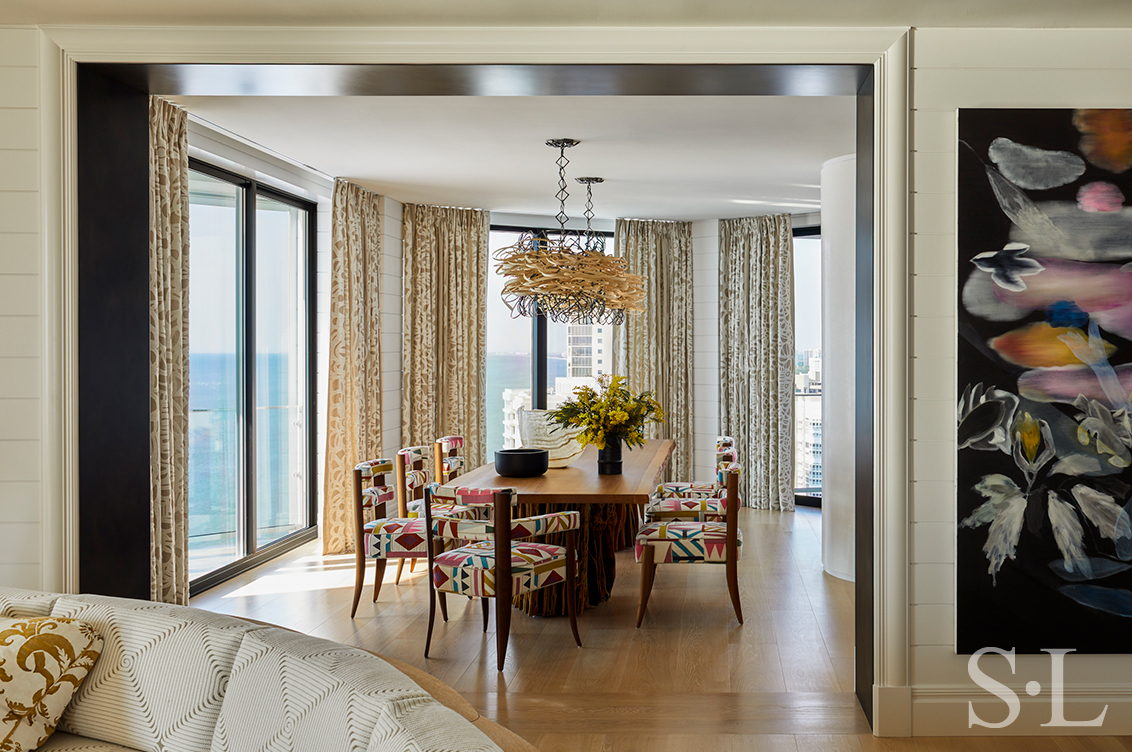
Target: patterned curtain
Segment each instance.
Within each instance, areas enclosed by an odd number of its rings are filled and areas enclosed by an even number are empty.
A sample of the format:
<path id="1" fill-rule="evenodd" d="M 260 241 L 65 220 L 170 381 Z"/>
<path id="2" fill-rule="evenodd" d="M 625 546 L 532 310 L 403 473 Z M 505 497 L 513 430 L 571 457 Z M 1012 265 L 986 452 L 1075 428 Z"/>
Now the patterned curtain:
<path id="1" fill-rule="evenodd" d="M 430 444 L 443 435 L 462 435 L 468 439 L 465 457 L 471 468 L 483 463 L 486 428 L 484 412 L 485 378 L 485 312 L 486 278 L 489 231 L 489 212 L 481 210 L 406 204 L 403 211 L 402 414 L 402 445 Z"/>
<path id="2" fill-rule="evenodd" d="M 189 298 L 189 181 L 187 115 L 183 109 L 156 97 L 150 97 L 150 220 L 149 224 L 150 336 L 150 460 L 151 502 L 151 600 L 186 605 L 189 593 L 188 560 L 188 430 L 189 362 L 188 330 Z"/>
<path id="3" fill-rule="evenodd" d="M 323 554 L 354 553 L 353 468 L 359 461 L 378 458 L 382 452 L 381 312 L 382 232 L 381 196 L 339 178 L 336 182 L 332 202 L 329 358 L 327 397 L 327 428 L 322 519 Z"/>
<path id="4" fill-rule="evenodd" d="M 747 505 L 761 509 L 794 511 L 793 472 L 793 432 L 794 348 L 792 230 L 789 214 L 720 221 L 719 293 L 720 303 L 720 414 L 722 433 L 735 436 L 744 473 L 740 478 L 741 495 Z"/>
<path id="5" fill-rule="evenodd" d="M 617 372 L 626 376 L 633 391 L 653 391 L 666 413 L 665 425 L 652 424 L 645 430 L 648 438 L 666 436 L 674 439 L 676 446 L 667 470 L 671 478 L 692 480 L 693 454 L 693 311 L 691 222 L 617 219 L 615 236 L 615 254 L 627 260 L 630 272 L 647 276 L 646 312 L 626 318 L 617 345 Z"/>

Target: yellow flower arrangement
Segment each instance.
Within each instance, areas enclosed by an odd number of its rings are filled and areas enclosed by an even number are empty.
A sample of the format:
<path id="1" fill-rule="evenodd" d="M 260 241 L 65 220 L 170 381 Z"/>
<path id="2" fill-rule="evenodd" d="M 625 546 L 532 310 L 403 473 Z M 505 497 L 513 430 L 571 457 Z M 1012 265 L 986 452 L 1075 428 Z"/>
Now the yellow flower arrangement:
<path id="1" fill-rule="evenodd" d="M 549 413 L 550 420 L 562 426 L 580 427 L 584 429 L 577 437 L 578 443 L 604 448 L 610 439 L 621 439 L 631 446 L 639 446 L 645 444 L 644 427 L 647 422 L 664 422 L 664 411 L 651 392 L 643 392 L 635 396 L 625 387 L 626 377 L 606 374 L 598 377 L 598 391 L 586 385 L 574 389 L 574 398 L 565 402 Z"/>

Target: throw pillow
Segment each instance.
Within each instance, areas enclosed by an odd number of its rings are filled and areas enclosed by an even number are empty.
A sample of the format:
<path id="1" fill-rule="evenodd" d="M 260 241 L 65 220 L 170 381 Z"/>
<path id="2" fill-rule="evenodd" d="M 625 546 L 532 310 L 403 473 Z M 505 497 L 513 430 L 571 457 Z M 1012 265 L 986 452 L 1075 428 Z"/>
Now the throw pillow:
<path id="1" fill-rule="evenodd" d="M 42 745 L 53 732 L 73 695 L 88 673 L 101 652 L 103 640 L 88 624 L 71 619 L 51 617 L 32 618 L 0 618 L 0 752 L 28 752 Z"/>

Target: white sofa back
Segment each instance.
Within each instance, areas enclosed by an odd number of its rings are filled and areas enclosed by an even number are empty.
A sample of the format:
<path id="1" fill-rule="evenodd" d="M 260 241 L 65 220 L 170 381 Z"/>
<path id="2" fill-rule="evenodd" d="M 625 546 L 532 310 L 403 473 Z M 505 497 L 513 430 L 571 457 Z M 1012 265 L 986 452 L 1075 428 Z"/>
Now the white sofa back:
<path id="1" fill-rule="evenodd" d="M 499 752 L 499 748 L 472 724 L 440 703 L 400 671 L 366 651 L 325 640 L 188 607 L 92 595 L 68 596 L 0 588 L 0 615 L 16 617 L 55 615 L 89 622 L 105 640 L 103 652 L 63 716 L 59 729 L 76 735 L 147 752 L 255 752 L 263 750 L 378 752 L 432 751 Z"/>

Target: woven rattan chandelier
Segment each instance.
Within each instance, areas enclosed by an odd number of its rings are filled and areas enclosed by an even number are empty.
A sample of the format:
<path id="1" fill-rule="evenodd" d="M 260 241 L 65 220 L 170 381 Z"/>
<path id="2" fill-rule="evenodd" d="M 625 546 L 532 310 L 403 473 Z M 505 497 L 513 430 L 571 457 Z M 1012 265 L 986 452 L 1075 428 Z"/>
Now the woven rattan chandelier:
<path id="1" fill-rule="evenodd" d="M 587 228 L 584 234 L 566 231 L 565 203 L 568 196 L 565 168 L 569 163 L 564 151 L 580 143 L 573 139 L 550 139 L 546 144 L 559 150 L 559 189 L 556 195 L 561 207 L 556 217 L 560 226 L 557 236 L 524 232 L 514 245 L 495 251 L 496 271 L 509 278 L 502 291 L 502 298 L 514 317 L 544 315 L 554 322 L 582 324 L 621 324 L 627 314 L 637 314 L 644 311 L 646 277 L 628 272 L 627 262 L 604 254 L 604 237 L 593 232 L 592 186 L 604 180 L 596 177 L 578 178 L 578 182 L 587 185 L 586 219 Z"/>

